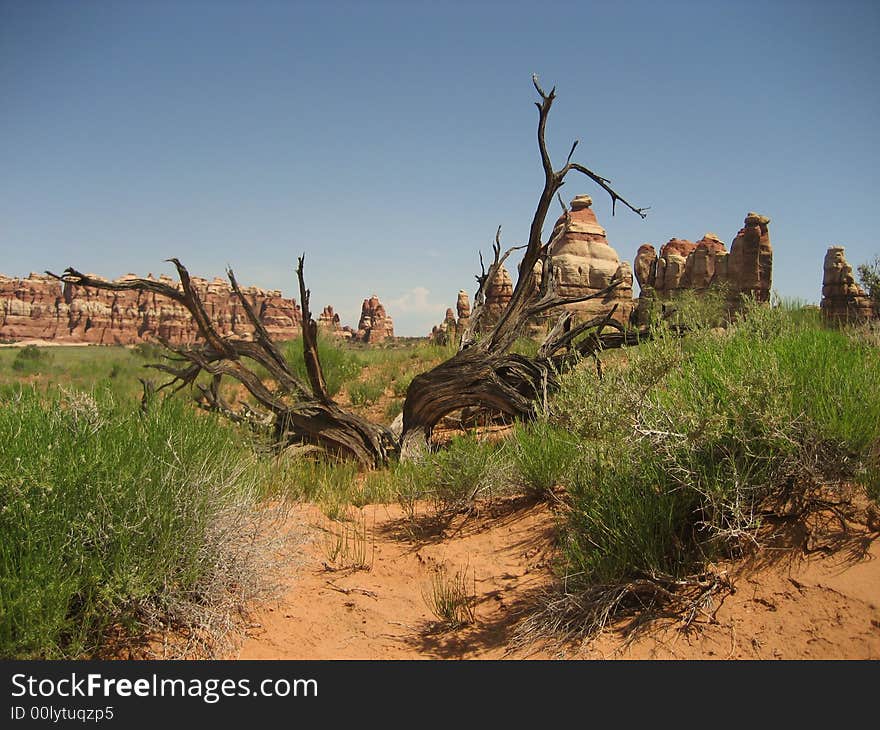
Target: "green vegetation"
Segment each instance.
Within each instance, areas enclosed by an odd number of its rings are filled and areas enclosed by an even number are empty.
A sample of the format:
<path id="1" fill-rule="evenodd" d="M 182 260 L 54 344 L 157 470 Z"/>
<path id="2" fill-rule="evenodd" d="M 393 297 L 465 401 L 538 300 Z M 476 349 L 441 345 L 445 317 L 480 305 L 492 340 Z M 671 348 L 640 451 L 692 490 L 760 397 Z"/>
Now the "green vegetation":
<path id="1" fill-rule="evenodd" d="M 423 600 L 444 628 L 453 629 L 475 622 L 476 587 L 468 584 L 468 567 L 458 570 L 451 576 L 446 565 L 440 565 L 432 572 L 429 583 L 422 588 Z"/>
<path id="2" fill-rule="evenodd" d="M 352 521 L 331 523 L 327 529 L 324 543 L 327 566 L 335 570 L 371 570 L 375 556 L 375 546 L 368 530 L 367 521 L 365 515 L 360 515 Z"/>
<path id="3" fill-rule="evenodd" d="M 169 400 L 145 414 L 130 405 L 119 405 L 108 390 L 97 397 L 79 392 L 55 390 L 45 395 L 30 387 L 5 386 L 0 393 L 0 609 L 0 655 L 7 657 L 76 657 L 97 652 L 106 633 L 121 627 L 136 635 L 157 630 L 162 623 L 184 630 L 194 627 L 206 628 L 228 608 L 248 599 L 259 582 L 255 559 L 258 514 L 254 509 L 257 487 L 265 471 L 234 430 L 176 400 Z"/>
<path id="4" fill-rule="evenodd" d="M 47 369 L 51 364 L 53 356 L 45 350 L 41 350 L 33 345 L 28 345 L 18 351 L 11 365 L 12 370 L 18 373 L 25 374 L 38 373 Z"/>
<path id="5" fill-rule="evenodd" d="M 581 446 L 569 433 L 543 419 L 528 424 L 517 424 L 509 449 L 519 481 L 527 492 L 536 496 L 546 496 L 555 486 L 569 485 Z"/>
<path id="6" fill-rule="evenodd" d="M 119 399 L 140 396 L 141 388 L 138 378 L 150 377 L 151 371 L 144 368 L 145 363 L 161 361 L 161 347 L 155 357 L 140 355 L 138 348 L 86 346 L 69 346 L 39 347 L 29 345 L 23 348 L 13 347 L 0 347 L 0 385 L 18 383 L 24 380 L 42 388 L 59 385 L 87 390 L 98 388 L 108 388 Z"/>
<path id="7" fill-rule="evenodd" d="M 377 377 L 373 377 L 366 381 L 353 383 L 348 387 L 349 398 L 352 404 L 356 406 L 371 405 L 377 402 L 385 393 L 385 381 L 381 380 Z"/>
<path id="8" fill-rule="evenodd" d="M 584 448 L 569 491 L 570 505 L 564 527 L 562 570 L 570 593 L 590 596 L 582 630 L 598 628 L 612 607 L 644 606 L 667 599 L 671 588 L 704 571 L 706 561 L 733 554 L 758 537 L 761 509 L 776 503 L 805 503 L 816 488 L 842 480 L 858 480 L 876 494 L 876 449 L 880 439 L 880 363 L 876 349 L 845 333 L 821 328 L 816 312 L 778 308 L 754 308 L 723 334 L 705 330 L 680 339 L 659 328 L 656 340 L 627 352 L 627 362 L 598 378 L 592 368 L 581 368 L 566 378 L 555 404 L 558 422 L 578 436 Z"/>
<path id="9" fill-rule="evenodd" d="M 318 354 L 324 375 L 327 391 L 331 396 L 335 396 L 348 381 L 355 380 L 367 363 L 358 353 L 346 348 L 340 343 L 327 337 L 321 336 L 318 340 Z M 284 343 L 283 354 L 294 371 L 304 382 L 308 382 L 308 378 L 303 353 L 302 340 L 298 338 Z"/>
<path id="10" fill-rule="evenodd" d="M 860 282 L 877 307 L 880 308 L 880 256 L 876 256 L 872 261 L 861 264 L 857 267 Z"/>
<path id="11" fill-rule="evenodd" d="M 368 535 L 354 507 L 397 501 L 414 520 L 419 504 L 446 515 L 468 509 L 475 499 L 516 493 L 554 500 L 560 508 L 561 553 L 559 570 L 566 593 L 543 618 L 543 625 L 589 634 L 620 610 L 640 610 L 666 601 L 704 580 L 709 562 L 738 554 L 761 539 L 761 515 L 781 504 L 804 510 L 818 490 L 855 482 L 880 501 L 880 362 L 876 338 L 866 328 L 823 329 L 817 311 L 792 302 L 750 307 L 726 329 L 720 329 L 721 301 L 684 299 L 676 304 L 672 325 L 690 323 L 684 337 L 658 322 L 652 342 L 603 354 L 601 374 L 591 359 L 565 375 L 541 418 L 517 425 L 501 444 L 462 434 L 419 460 L 368 473 L 297 447 L 274 458 L 259 454 L 249 434 L 197 410 L 184 398 L 156 398 L 145 414 L 138 406 L 143 365 L 162 355 L 152 344 L 132 348 L 0 348 L 0 589 L 0 654 L 12 657 L 62 657 L 95 655 L 108 635 L 144 636 L 164 625 L 207 637 L 209 617 L 235 613 L 259 585 L 257 522 L 266 504 L 299 500 L 317 503 L 333 525 L 326 552 L 335 567 L 369 567 Z M 425 344 L 368 349 L 322 339 L 319 348 L 330 391 L 357 408 L 380 411 L 389 422 L 400 413 L 407 388 L 415 376 L 453 353 L 451 348 Z M 451 576 L 440 570 L 424 595 L 440 621 L 454 626 L 467 620 L 468 595 L 461 570 Z M 299 342 L 284 344 L 286 355 L 305 378 Z"/>

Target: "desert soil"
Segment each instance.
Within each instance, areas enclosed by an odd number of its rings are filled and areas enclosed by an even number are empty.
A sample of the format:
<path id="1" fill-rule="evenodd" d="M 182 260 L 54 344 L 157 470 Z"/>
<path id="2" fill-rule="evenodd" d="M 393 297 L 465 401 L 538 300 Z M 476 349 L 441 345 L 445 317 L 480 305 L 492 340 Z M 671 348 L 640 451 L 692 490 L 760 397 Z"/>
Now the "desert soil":
<path id="1" fill-rule="evenodd" d="M 413 524 L 396 505 L 372 505 L 354 513 L 352 523 L 331 522 L 312 505 L 297 506 L 286 524 L 287 531 L 308 536 L 282 577 L 278 598 L 255 609 L 247 636 L 230 658 L 253 659 L 491 659 L 508 658 L 739 659 L 880 658 L 880 545 L 877 532 L 855 523 L 844 531 L 830 522 L 799 549 L 767 549 L 748 562 L 726 567 L 735 590 L 719 596 L 712 607 L 683 630 L 679 619 L 653 620 L 636 635 L 624 635 L 625 621 L 587 643 L 513 645 L 516 623 L 539 603 L 541 594 L 553 586 L 556 520 L 548 504 L 516 499 L 479 504 L 473 513 L 442 522 L 432 520 L 426 509 Z M 423 597 L 440 565 L 451 574 L 464 570 L 469 591 L 476 597 L 475 623 L 454 630 L 441 626 Z M 348 532 L 348 546 L 340 548 L 339 536 Z M 359 561 L 367 568 L 350 567 Z"/>

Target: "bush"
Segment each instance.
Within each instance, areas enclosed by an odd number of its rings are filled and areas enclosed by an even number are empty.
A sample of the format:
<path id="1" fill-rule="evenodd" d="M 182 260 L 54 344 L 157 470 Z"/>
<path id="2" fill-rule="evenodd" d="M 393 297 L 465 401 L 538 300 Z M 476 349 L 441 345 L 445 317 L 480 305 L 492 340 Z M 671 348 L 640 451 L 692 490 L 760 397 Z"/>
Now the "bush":
<path id="1" fill-rule="evenodd" d="M 513 439 L 508 445 L 519 480 L 529 493 L 539 496 L 545 495 L 555 486 L 567 484 L 571 476 L 571 472 L 581 447 L 572 435 L 544 420 L 516 425 Z"/>
<path id="2" fill-rule="evenodd" d="M 394 497 L 408 516 L 413 518 L 417 501 L 429 501 L 437 511 L 455 510 L 463 506 L 478 495 L 489 494 L 494 488 L 509 483 L 509 475 L 503 449 L 496 445 L 478 442 L 472 435 L 455 437 L 446 448 L 433 453 L 427 453 L 418 461 L 395 462 L 386 470 L 369 474 L 366 485 L 371 485 L 371 493 L 386 499 Z"/>
<path id="3" fill-rule="evenodd" d="M 566 377 L 554 407 L 558 421 L 584 438 L 584 456 L 572 481 L 563 547 L 568 589 L 602 596 L 586 626 L 596 629 L 595 619 L 611 605 L 626 605 L 621 596 L 648 581 L 669 587 L 703 569 L 706 561 L 735 553 L 757 539 L 760 509 L 769 500 L 804 500 L 811 490 L 839 479 L 859 479 L 870 490 L 876 479 L 876 446 L 880 441 L 880 361 L 877 350 L 841 332 L 820 328 L 816 314 L 761 307 L 749 310 L 727 334 L 700 331 L 680 340 L 668 337 L 661 326 L 656 340 L 626 353 L 627 361 L 597 377 L 592 367 L 584 367 Z M 647 606 L 645 594 L 630 597 Z M 653 597 L 669 595 L 659 590 Z"/>
<path id="4" fill-rule="evenodd" d="M 214 622 L 227 622 L 242 606 L 255 582 L 256 529 L 250 512 L 260 473 L 250 452 L 232 429 L 171 399 L 144 415 L 138 409 L 119 406 L 109 398 L 74 392 L 40 395 L 33 389 L 9 388 L 0 393 L 0 541 L 0 655 L 9 658 L 74 658 L 96 652 L 106 631 L 122 627 L 135 636 L 165 626 L 199 630 L 199 637 L 209 636 Z"/>
<path id="5" fill-rule="evenodd" d="M 860 264 L 857 268 L 859 279 L 861 284 L 873 301 L 875 306 L 880 308 L 880 257 L 875 257 L 871 262 Z"/>
<path id="6" fill-rule="evenodd" d="M 42 372 L 50 366 L 53 359 L 50 353 L 41 349 L 34 345 L 27 345 L 18 351 L 12 363 L 12 369 L 19 373 L 25 374 Z"/>

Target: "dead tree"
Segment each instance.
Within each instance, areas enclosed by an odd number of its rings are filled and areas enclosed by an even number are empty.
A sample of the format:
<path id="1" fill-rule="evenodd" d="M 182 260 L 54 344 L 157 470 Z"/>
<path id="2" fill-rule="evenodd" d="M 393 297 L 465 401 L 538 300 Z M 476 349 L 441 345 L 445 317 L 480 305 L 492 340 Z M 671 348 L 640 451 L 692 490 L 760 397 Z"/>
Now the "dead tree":
<path id="1" fill-rule="evenodd" d="M 389 451 L 396 448 L 394 438 L 386 427 L 370 422 L 340 407 L 327 393 L 317 348 L 317 326 L 309 310 L 310 291 L 304 286 L 303 257 L 299 257 L 297 270 L 302 310 L 303 349 L 308 385 L 297 376 L 242 292 L 231 269 L 227 273 L 232 288 L 254 330 L 252 341 L 220 336 L 185 268 L 178 259 L 168 259 L 176 266 L 180 279 L 180 287 L 149 279 L 131 279 L 119 282 L 111 282 L 86 275 L 70 267 L 60 276 L 46 272 L 66 283 L 113 291 L 133 290 L 156 293 L 167 297 L 186 307 L 192 318 L 204 343 L 189 347 L 180 347 L 164 340 L 162 344 L 174 354 L 175 364 L 156 363 L 150 366 L 172 376 L 158 390 L 195 386 L 200 392 L 200 404 L 207 409 L 216 411 L 236 421 L 256 420 L 271 425 L 277 446 L 299 443 L 313 444 L 331 453 L 354 459 L 366 466 L 380 466 L 387 462 Z M 220 386 L 223 376 L 240 382 L 259 405 L 236 411 L 222 397 Z M 266 382 L 253 368 L 255 362 L 268 372 L 273 383 Z M 202 372 L 212 375 L 208 386 L 195 381 Z"/>
<path id="2" fill-rule="evenodd" d="M 404 403 L 401 454 L 405 459 L 422 450 L 430 438 L 433 429 L 444 416 L 462 408 L 483 408 L 522 418 L 534 415 L 536 407 L 558 385 L 557 374 L 577 358 L 609 348 L 637 342 L 647 336 L 646 332 L 626 330 L 612 320 L 613 310 L 606 315 L 571 327 L 571 314 L 565 313 L 547 335 L 536 357 L 531 358 L 508 352 L 516 339 L 524 334 L 535 318 L 552 310 L 589 299 L 604 297 L 622 282 L 613 280 L 609 287 L 588 296 L 568 298 L 556 294 L 557 278 L 549 252 L 556 238 L 542 244 L 542 230 L 550 207 L 568 173 L 574 171 L 585 175 L 610 194 L 613 212 L 618 201 L 644 218 L 646 209 L 633 207 L 612 188 L 609 180 L 570 160 L 579 142 L 574 141 L 564 166 L 554 171 L 545 140 L 545 127 L 555 96 L 555 88 L 546 94 L 533 75 L 533 83 L 539 95 L 538 143 L 545 179 L 526 244 L 501 253 L 500 230 L 496 236 L 493 260 L 487 272 L 482 265 L 469 326 L 462 335 L 459 352 L 446 362 L 413 379 Z M 525 249 L 510 302 L 493 327 L 480 334 L 485 316 L 485 290 L 512 252 Z M 564 235 L 568 220 L 568 211 L 563 203 L 564 224 L 554 233 L 557 238 Z M 602 334 L 607 326 L 614 331 Z"/>
<path id="3" fill-rule="evenodd" d="M 327 393 L 317 348 L 317 328 L 309 309 L 309 292 L 304 283 L 302 256 L 297 268 L 302 310 L 303 350 L 309 384 L 298 378 L 243 294 L 231 269 L 227 273 L 233 290 L 254 330 L 252 341 L 223 337 L 217 332 L 185 268 L 177 259 L 172 259 L 180 277 L 180 287 L 149 279 L 131 279 L 115 283 L 89 276 L 69 267 L 57 278 L 66 283 L 111 291 L 134 290 L 157 293 L 178 302 L 189 311 L 204 342 L 188 348 L 162 343 L 175 354 L 176 364 L 152 364 L 172 377 L 158 389 L 192 386 L 199 390 L 201 405 L 238 421 L 257 421 L 271 425 L 277 446 L 299 443 L 314 444 L 329 452 L 355 459 L 367 467 L 386 464 L 390 454 L 398 449 L 402 458 L 412 457 L 426 446 L 437 423 L 446 415 L 465 408 L 485 409 L 515 417 L 531 417 L 558 384 L 558 374 L 581 357 L 642 340 L 647 333 L 625 329 L 612 319 L 614 311 L 573 327 L 570 313 L 564 313 L 546 337 L 535 358 L 509 352 L 511 347 L 536 317 L 569 304 L 605 296 L 622 282 L 614 281 L 606 288 L 588 296 L 568 298 L 556 294 L 556 274 L 549 252 L 554 240 L 541 244 L 542 229 L 552 202 L 569 171 L 581 172 L 610 194 L 613 207 L 619 201 L 644 218 L 646 209 L 635 208 L 611 188 L 609 181 L 570 159 L 578 143 L 573 143 L 564 167 L 554 171 L 545 142 L 545 126 L 556 92 L 545 93 L 534 76 L 534 85 L 539 95 L 538 143 L 545 176 L 544 186 L 533 218 L 527 244 L 501 252 L 500 229 L 495 242 L 493 260 L 487 271 L 483 264 L 469 327 L 463 334 L 456 356 L 412 380 L 403 407 L 403 431 L 398 441 L 387 427 L 370 422 L 340 407 Z M 485 289 L 513 251 L 525 249 L 510 302 L 493 327 L 484 333 Z M 222 397 L 220 385 L 224 376 L 242 383 L 258 405 L 236 411 Z M 272 382 L 264 381 L 250 363 L 257 363 L 268 372 Z M 564 235 L 569 213 L 563 204 L 564 222 L 554 235 Z M 196 381 L 201 372 L 211 375 L 208 385 Z"/>

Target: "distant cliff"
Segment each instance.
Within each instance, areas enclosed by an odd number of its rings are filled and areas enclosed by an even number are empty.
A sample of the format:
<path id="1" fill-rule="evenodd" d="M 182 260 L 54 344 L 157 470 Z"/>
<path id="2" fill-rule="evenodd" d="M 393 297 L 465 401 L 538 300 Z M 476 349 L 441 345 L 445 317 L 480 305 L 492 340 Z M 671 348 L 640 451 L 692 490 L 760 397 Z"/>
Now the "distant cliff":
<path id="1" fill-rule="evenodd" d="M 197 331 L 186 309 L 173 301 L 157 294 L 134 291 L 111 292 L 62 283 L 48 276 L 32 273 L 26 278 L 13 278 L 0 274 L 0 341 L 44 340 L 62 343 L 131 344 L 152 339 L 163 339 L 175 344 L 191 344 L 197 340 Z M 241 304 L 226 281 L 218 278 L 210 280 L 193 277 L 193 281 L 218 331 L 225 336 L 249 338 L 253 331 Z M 249 287 L 241 290 L 270 334 L 277 340 L 290 339 L 301 335 L 301 310 L 295 300 L 283 297 L 280 291 Z M 356 336 L 349 327 L 340 327 L 337 315 L 325 329 L 340 336 Z M 146 277 L 173 285 L 174 280 L 164 275 L 157 279 L 150 274 Z M 129 273 L 117 281 L 138 278 Z M 389 326 L 389 336 L 393 336 L 393 329 Z"/>

